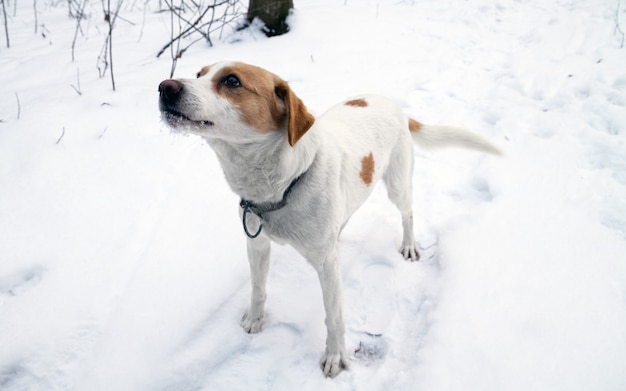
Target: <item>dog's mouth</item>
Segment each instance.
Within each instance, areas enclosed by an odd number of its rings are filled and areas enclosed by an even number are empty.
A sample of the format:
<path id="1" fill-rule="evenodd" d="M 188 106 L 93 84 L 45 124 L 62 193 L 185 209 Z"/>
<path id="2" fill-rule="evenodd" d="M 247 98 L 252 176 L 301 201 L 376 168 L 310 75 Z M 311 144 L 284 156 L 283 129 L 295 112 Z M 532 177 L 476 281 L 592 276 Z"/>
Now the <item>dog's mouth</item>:
<path id="1" fill-rule="evenodd" d="M 179 127 L 189 125 L 209 126 L 213 126 L 215 124 L 211 121 L 207 120 L 193 120 L 184 114 L 171 108 L 161 109 L 161 117 L 166 123 L 172 127 Z"/>

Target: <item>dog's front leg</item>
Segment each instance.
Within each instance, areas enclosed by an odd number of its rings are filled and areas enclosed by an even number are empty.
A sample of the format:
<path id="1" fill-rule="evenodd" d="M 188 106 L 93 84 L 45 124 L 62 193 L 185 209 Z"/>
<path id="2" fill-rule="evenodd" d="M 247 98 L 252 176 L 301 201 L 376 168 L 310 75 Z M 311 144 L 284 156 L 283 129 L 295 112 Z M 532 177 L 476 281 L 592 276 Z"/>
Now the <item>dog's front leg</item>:
<path id="1" fill-rule="evenodd" d="M 325 353 L 320 362 L 324 374 L 329 377 L 334 377 L 340 373 L 343 369 L 348 369 L 349 363 L 345 348 L 345 328 L 343 319 L 341 278 L 340 274 L 337 249 L 335 248 L 322 264 L 316 267 L 319 277 L 321 285 L 326 316 L 327 337 Z"/>
<path id="2" fill-rule="evenodd" d="M 251 284 L 252 288 L 249 308 L 241 320 L 241 325 L 247 333 L 258 333 L 262 327 L 266 297 L 266 284 L 269 267 L 270 248 L 271 240 L 266 235 L 262 234 L 254 239 L 247 238 L 247 243 L 248 261 L 249 259 L 251 274 Z"/>

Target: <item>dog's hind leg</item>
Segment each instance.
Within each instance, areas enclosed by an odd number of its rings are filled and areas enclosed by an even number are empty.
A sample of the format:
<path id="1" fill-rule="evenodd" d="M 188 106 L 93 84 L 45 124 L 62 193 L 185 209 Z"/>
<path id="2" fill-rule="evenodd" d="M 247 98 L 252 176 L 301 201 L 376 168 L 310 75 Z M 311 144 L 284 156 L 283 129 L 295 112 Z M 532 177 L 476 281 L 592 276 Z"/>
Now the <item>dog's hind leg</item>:
<path id="1" fill-rule="evenodd" d="M 403 232 L 403 238 L 400 250 L 405 259 L 412 261 L 419 261 L 419 254 L 415 240 L 413 224 L 413 205 L 412 182 L 414 161 L 413 150 L 413 146 L 410 139 L 403 137 L 393 151 L 387 169 L 383 176 L 383 180 L 387 189 L 388 195 L 390 199 L 399 210 L 402 216 Z"/>
<path id="2" fill-rule="evenodd" d="M 251 273 L 251 282 L 252 288 L 249 308 L 241 320 L 241 325 L 247 333 L 258 333 L 262 327 L 266 297 L 266 284 L 269 268 L 269 264 L 271 241 L 266 235 L 262 234 L 253 239 L 247 238 L 247 250 Z"/>

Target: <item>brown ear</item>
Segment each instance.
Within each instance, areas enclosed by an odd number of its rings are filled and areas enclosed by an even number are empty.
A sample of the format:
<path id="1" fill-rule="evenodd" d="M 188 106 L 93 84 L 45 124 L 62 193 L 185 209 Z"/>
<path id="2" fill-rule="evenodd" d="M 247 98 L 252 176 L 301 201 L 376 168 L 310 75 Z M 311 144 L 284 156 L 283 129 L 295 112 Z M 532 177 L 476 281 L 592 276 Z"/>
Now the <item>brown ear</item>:
<path id="1" fill-rule="evenodd" d="M 277 96 L 284 102 L 287 110 L 287 125 L 288 141 L 290 146 L 294 146 L 298 141 L 312 126 L 315 120 L 314 116 L 308 112 L 303 102 L 295 95 L 286 82 L 281 80 L 276 87 L 275 91 Z"/>

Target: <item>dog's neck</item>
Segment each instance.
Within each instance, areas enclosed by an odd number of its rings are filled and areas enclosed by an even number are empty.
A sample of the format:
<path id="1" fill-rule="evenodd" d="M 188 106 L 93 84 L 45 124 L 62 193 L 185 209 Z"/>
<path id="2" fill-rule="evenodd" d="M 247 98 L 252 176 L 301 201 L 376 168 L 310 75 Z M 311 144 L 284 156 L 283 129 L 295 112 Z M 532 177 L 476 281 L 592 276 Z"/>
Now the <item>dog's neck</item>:
<path id="1" fill-rule="evenodd" d="M 272 132 L 247 143 L 234 143 L 224 140 L 207 138 L 208 142 L 216 153 L 231 189 L 242 198 L 248 200 L 256 202 L 275 202 L 280 200 L 292 181 L 308 169 L 315 158 L 315 141 L 313 135 L 308 134 L 304 137 L 293 147 L 289 145 L 283 132 Z"/>

